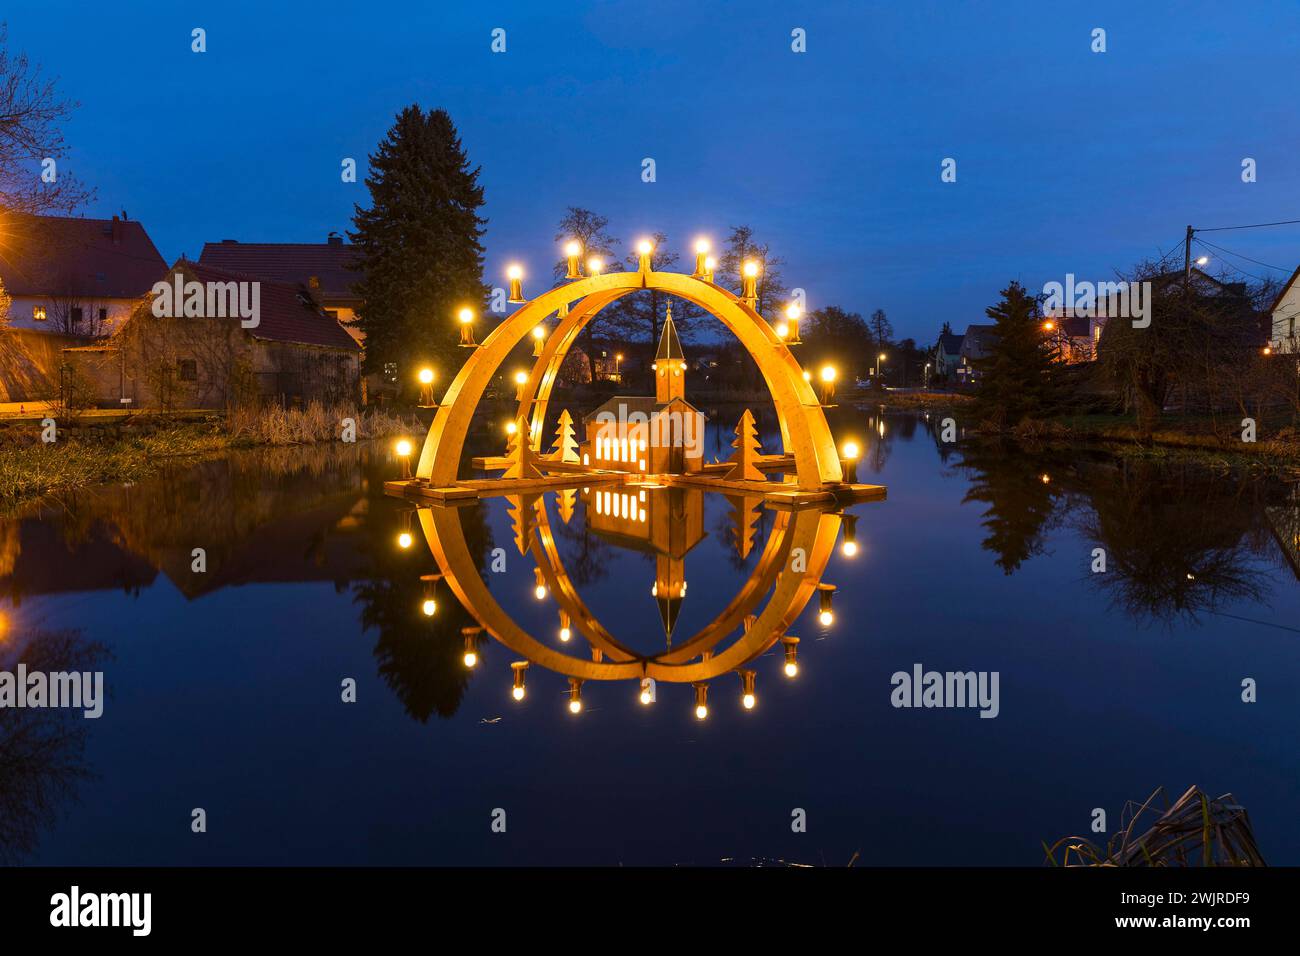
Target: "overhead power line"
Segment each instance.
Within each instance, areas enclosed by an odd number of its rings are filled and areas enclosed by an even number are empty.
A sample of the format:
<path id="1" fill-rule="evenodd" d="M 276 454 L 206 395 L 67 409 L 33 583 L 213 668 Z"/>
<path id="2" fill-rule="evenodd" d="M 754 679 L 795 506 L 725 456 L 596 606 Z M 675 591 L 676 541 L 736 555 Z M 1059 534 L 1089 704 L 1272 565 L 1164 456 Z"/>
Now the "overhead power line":
<path id="1" fill-rule="evenodd" d="M 1222 231 L 1257 228 L 1296 224 L 1300 224 L 1300 219 L 1294 220 L 1273 222 L 1257 224 L 1241 225 L 1224 227 L 1202 228 L 1196 228 L 1195 232 L 1199 233 L 1209 231 Z"/>

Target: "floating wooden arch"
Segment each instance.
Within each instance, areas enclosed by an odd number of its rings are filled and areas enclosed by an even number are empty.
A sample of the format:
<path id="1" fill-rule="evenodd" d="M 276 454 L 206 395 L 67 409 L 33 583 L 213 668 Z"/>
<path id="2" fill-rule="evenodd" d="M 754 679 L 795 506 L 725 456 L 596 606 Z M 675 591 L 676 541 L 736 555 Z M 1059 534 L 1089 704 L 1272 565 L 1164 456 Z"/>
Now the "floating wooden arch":
<path id="1" fill-rule="evenodd" d="M 562 306 L 581 302 L 553 331 L 535 364 L 523 393 L 533 441 L 540 441 L 541 415 L 564 360 L 582 328 L 612 301 L 637 289 L 655 289 L 688 300 L 721 321 L 740 342 L 757 364 L 777 410 L 786 452 L 794 454 L 796 483 L 799 490 L 814 491 L 843 483 L 840 459 L 820 404 L 796 359 L 765 319 L 730 292 L 712 283 L 683 274 L 650 270 L 612 273 L 573 281 L 530 300 L 505 319 L 472 354 L 449 387 L 427 435 L 415 475 L 435 487 L 451 486 L 457 481 L 462 451 L 476 408 L 504 361 L 531 330 Z"/>

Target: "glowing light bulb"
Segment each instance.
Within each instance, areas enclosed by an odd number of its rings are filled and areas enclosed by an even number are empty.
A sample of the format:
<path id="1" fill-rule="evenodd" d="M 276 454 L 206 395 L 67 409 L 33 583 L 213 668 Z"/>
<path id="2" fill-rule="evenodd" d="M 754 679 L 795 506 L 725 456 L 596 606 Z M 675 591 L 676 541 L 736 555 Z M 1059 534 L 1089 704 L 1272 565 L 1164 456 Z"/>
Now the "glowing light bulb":
<path id="1" fill-rule="evenodd" d="M 792 678 L 798 674 L 798 665 L 793 662 L 787 662 L 784 666 L 784 672 L 787 677 Z"/>
<path id="2" fill-rule="evenodd" d="M 528 374 L 523 371 L 517 371 L 514 377 L 514 380 L 517 385 L 523 385 L 527 383 L 528 379 Z"/>
<path id="3" fill-rule="evenodd" d="M 398 537 L 397 542 L 400 548 L 405 549 L 409 549 L 413 542 L 412 535 L 408 532 L 401 532 Z"/>
<path id="4" fill-rule="evenodd" d="M 523 700 L 525 696 L 525 688 L 522 686 L 515 686 L 512 690 L 512 696 L 517 701 Z"/>
<path id="5" fill-rule="evenodd" d="M 575 715 L 581 712 L 583 706 L 581 700 L 574 699 L 569 701 L 569 711 Z"/>
<path id="6" fill-rule="evenodd" d="M 641 240 L 637 246 L 637 250 L 640 255 L 646 255 L 652 252 L 654 247 L 653 247 L 652 243 L 647 240 Z"/>
<path id="7" fill-rule="evenodd" d="M 834 381 L 836 377 L 836 371 L 834 367 L 826 364 L 820 371 L 820 377 L 823 382 L 829 383 Z"/>
<path id="8" fill-rule="evenodd" d="M 775 327 L 775 332 L 779 339 L 785 339 L 789 333 L 789 326 L 783 322 L 777 324 Z"/>
<path id="9" fill-rule="evenodd" d="M 652 702 L 652 698 L 648 690 L 643 690 L 639 696 L 639 700 L 642 705 L 648 705 Z"/>
<path id="10" fill-rule="evenodd" d="M 472 668 L 476 666 L 478 658 L 476 652 L 468 651 L 464 654 L 463 659 L 464 665 L 468 668 Z"/>
<path id="11" fill-rule="evenodd" d="M 468 308 L 462 308 L 458 314 L 459 321 L 465 324 L 468 324 L 472 322 L 474 318 L 474 313 L 472 309 Z"/>
<path id="12" fill-rule="evenodd" d="M 543 326 L 539 325 L 532 330 L 532 336 L 536 339 L 541 340 L 545 335 L 545 329 Z"/>
<path id="13" fill-rule="evenodd" d="M 695 709 L 695 715 L 698 720 L 703 720 L 707 718 L 708 712 L 707 706 L 703 705 L 698 705 Z"/>
<path id="14" fill-rule="evenodd" d="M 716 258 L 710 256 L 706 258 L 705 263 L 706 267 L 710 272 L 714 270 L 717 266 L 717 262 Z"/>
<path id="15" fill-rule="evenodd" d="M 747 693 L 742 697 L 742 702 L 745 709 L 753 709 L 756 704 L 756 696 L 751 693 Z"/>
<path id="16" fill-rule="evenodd" d="M 412 451 L 412 446 L 410 440 L 402 439 L 396 443 L 395 448 L 396 454 L 400 457 L 409 457 Z"/>
<path id="17" fill-rule="evenodd" d="M 743 270 L 743 274 L 749 277 L 753 277 L 757 276 L 759 268 L 757 262 L 751 260 L 744 263 Z"/>
<path id="18" fill-rule="evenodd" d="M 588 259 L 587 264 L 588 271 L 592 276 L 600 274 L 603 268 L 603 261 L 598 257 L 592 257 Z"/>
<path id="19" fill-rule="evenodd" d="M 843 445 L 842 452 L 842 457 L 852 460 L 858 457 L 860 450 L 857 444 L 852 441 L 848 441 Z"/>
<path id="20" fill-rule="evenodd" d="M 834 618 L 833 612 L 829 611 L 822 611 L 819 615 L 819 621 L 822 626 L 827 627 L 833 624 Z"/>
<path id="21" fill-rule="evenodd" d="M 425 599 L 422 604 L 422 611 L 425 616 L 434 616 L 437 608 L 436 602 L 432 599 Z"/>
<path id="22" fill-rule="evenodd" d="M 571 631 L 569 627 L 564 627 L 559 630 L 559 640 L 562 642 L 568 642 L 571 637 Z"/>
<path id="23" fill-rule="evenodd" d="M 540 584 L 535 587 L 534 595 L 537 600 L 544 600 L 547 595 L 547 588 L 543 585 Z"/>
<path id="24" fill-rule="evenodd" d="M 802 311 L 799 305 L 795 303 L 791 303 L 786 310 L 786 316 L 791 320 L 797 320 L 800 316 Z"/>
<path id="25" fill-rule="evenodd" d="M 710 250 L 710 244 L 707 239 L 701 238 L 695 243 L 695 251 L 698 253 L 708 253 Z"/>
<path id="26" fill-rule="evenodd" d="M 508 435 L 513 435 L 517 433 L 518 429 L 517 422 L 511 421 L 505 425 L 505 430 Z"/>
<path id="27" fill-rule="evenodd" d="M 518 279 L 522 278 L 522 270 L 520 266 L 516 264 L 512 264 L 507 269 L 507 277 L 512 280 Z"/>
<path id="28" fill-rule="evenodd" d="M 847 557 L 854 557 L 858 552 L 858 546 L 856 542 L 846 541 L 842 545 L 842 553 Z"/>
<path id="29" fill-rule="evenodd" d="M 572 240 L 566 244 L 565 249 L 566 255 L 571 256 L 578 256 L 581 252 L 581 245 L 577 240 Z"/>
<path id="30" fill-rule="evenodd" d="M 421 384 L 431 384 L 434 379 L 434 374 L 432 369 L 427 368 L 420 370 L 418 377 Z"/>

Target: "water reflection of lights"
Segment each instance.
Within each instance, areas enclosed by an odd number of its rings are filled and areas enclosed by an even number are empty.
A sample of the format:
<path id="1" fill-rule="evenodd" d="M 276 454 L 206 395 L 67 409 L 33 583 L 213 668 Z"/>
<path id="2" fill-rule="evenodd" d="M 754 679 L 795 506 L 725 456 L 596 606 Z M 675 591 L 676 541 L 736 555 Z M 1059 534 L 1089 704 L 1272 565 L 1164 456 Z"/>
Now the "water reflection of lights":
<path id="1" fill-rule="evenodd" d="M 825 628 L 834 625 L 834 585 L 822 581 L 843 529 L 842 555 L 857 554 L 856 517 L 827 507 L 773 510 L 771 530 L 747 578 L 721 612 L 696 634 L 674 639 L 673 632 L 686 591 L 684 555 L 703 538 L 703 491 L 664 487 L 636 497 L 636 508 L 595 508 L 594 489 L 586 495 L 588 527 L 620 546 L 653 553 L 655 564 L 652 588 L 667 638 L 667 649 L 649 655 L 631 650 L 606 629 L 584 603 L 560 559 L 543 494 L 511 496 L 510 510 L 520 554 L 534 558 L 535 596 L 553 598 L 559 606 L 559 645 L 533 637 L 495 601 L 468 546 L 457 508 L 435 506 L 418 509 L 416 513 L 441 574 L 427 577 L 444 580 L 478 625 L 464 629 L 463 663 L 470 669 L 480 665 L 479 641 L 485 634 L 514 653 L 512 695 L 516 701 L 526 700 L 525 672 L 532 664 L 568 679 L 568 709 L 576 716 L 584 710 L 583 688 L 587 681 L 638 681 L 640 704 L 653 704 L 655 683 L 692 685 L 695 719 L 708 719 L 710 684 L 729 673 L 738 676 L 738 708 L 747 713 L 758 708 L 756 660 L 777 645 L 783 653 L 782 671 L 788 679 L 799 675 L 798 637 L 787 633 L 816 593 L 818 622 Z M 742 499 L 733 520 L 752 527 L 752 508 L 762 508 L 762 499 L 747 503 Z M 587 649 L 567 650 L 579 634 L 589 644 Z"/>

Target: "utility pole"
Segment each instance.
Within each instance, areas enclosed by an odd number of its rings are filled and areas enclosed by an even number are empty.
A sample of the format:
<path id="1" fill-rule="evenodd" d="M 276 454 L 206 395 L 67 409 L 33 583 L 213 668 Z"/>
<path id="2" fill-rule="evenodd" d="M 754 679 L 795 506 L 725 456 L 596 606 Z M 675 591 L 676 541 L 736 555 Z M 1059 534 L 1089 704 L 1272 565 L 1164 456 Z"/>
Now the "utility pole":
<path id="1" fill-rule="evenodd" d="M 1185 241 L 1185 259 L 1184 272 L 1185 280 L 1190 278 L 1191 260 L 1190 252 L 1193 236 L 1195 231 L 1191 225 L 1187 226 Z"/>

